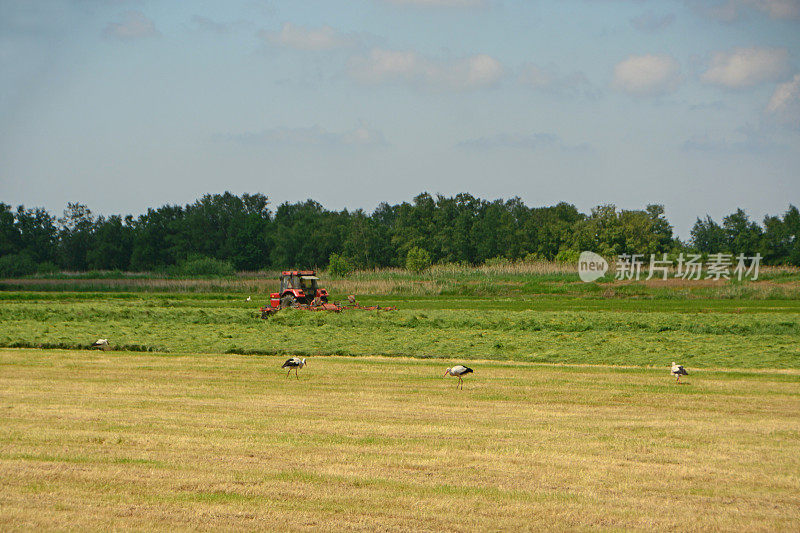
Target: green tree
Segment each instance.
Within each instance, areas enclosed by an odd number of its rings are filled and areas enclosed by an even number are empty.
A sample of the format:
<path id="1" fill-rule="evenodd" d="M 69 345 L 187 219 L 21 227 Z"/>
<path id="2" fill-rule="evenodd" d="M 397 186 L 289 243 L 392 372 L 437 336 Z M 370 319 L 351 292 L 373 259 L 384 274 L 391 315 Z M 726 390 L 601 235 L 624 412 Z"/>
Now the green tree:
<path id="1" fill-rule="evenodd" d="M 37 265 L 28 253 L 24 252 L 3 255 L 0 259 L 0 278 L 7 278 L 30 275 L 36 272 Z"/>
<path id="2" fill-rule="evenodd" d="M 431 258 L 430 254 L 427 250 L 417 247 L 413 247 L 408 253 L 406 259 L 406 269 L 415 273 L 421 273 L 431 266 Z"/>
<path id="3" fill-rule="evenodd" d="M 113 215 L 106 219 L 100 216 L 95 224 L 92 247 L 87 253 L 87 260 L 88 268 L 102 270 L 126 270 L 130 266 L 133 241 L 132 219 L 129 215 L 124 223 L 120 215 Z"/>
<path id="4" fill-rule="evenodd" d="M 664 205 L 658 204 L 648 204 L 645 209 L 650 221 L 650 231 L 653 235 L 652 242 L 655 248 L 654 252 L 666 252 L 670 250 L 675 243 L 673 233 L 673 229 L 666 218 Z"/>
<path id="5" fill-rule="evenodd" d="M 791 205 L 783 217 L 777 216 L 766 216 L 764 222 L 764 230 L 761 242 L 761 253 L 766 264 L 791 264 L 800 267 L 800 213 L 795 206 Z"/>
<path id="6" fill-rule="evenodd" d="M 725 231 L 714 221 L 707 215 L 705 220 L 697 219 L 691 231 L 691 243 L 696 250 L 703 253 L 717 253 L 730 251 L 727 246 Z"/>
<path id="7" fill-rule="evenodd" d="M 55 223 L 55 218 L 44 209 L 40 208 L 26 210 L 23 206 L 19 206 L 16 215 L 16 223 L 19 233 L 22 248 L 32 259 L 35 263 L 54 262 L 56 258 L 56 249 L 58 242 L 58 230 Z"/>
<path id="8" fill-rule="evenodd" d="M 761 243 L 763 232 L 758 224 L 750 220 L 746 213 L 740 208 L 736 212 L 724 218 L 722 226 L 724 232 L 728 250 L 735 254 L 739 254 L 743 253 L 749 256 L 754 254 L 761 249 Z"/>
<path id="9" fill-rule="evenodd" d="M 332 253 L 329 259 L 328 266 L 328 274 L 334 277 L 345 277 L 353 271 L 353 267 L 350 261 L 345 257 L 336 253 Z"/>
<path id="10" fill-rule="evenodd" d="M 131 254 L 131 269 L 139 271 L 158 269 L 177 264 L 179 260 L 185 259 L 188 255 L 184 245 L 179 244 L 184 241 L 178 238 L 184 223 L 184 209 L 179 206 L 163 206 L 157 209 L 150 209 L 136 220 L 133 225 L 134 230 L 133 247 Z"/>
<path id="11" fill-rule="evenodd" d="M 93 216 L 90 210 L 86 205 L 78 203 L 68 203 L 63 216 L 59 221 L 61 228 L 59 232 L 59 246 L 58 261 L 61 267 L 66 270 L 83 271 L 87 269 L 87 255 L 92 245 L 94 222 Z"/>
<path id="12" fill-rule="evenodd" d="M 180 274 L 188 276 L 231 276 L 235 274 L 235 270 L 231 262 L 200 255 L 192 255 L 180 263 L 177 270 Z"/>
<path id="13" fill-rule="evenodd" d="M 16 224 L 15 216 L 10 205 L 4 203 L 0 203 L 0 257 L 9 254 L 13 254 L 19 251 L 21 247 L 22 241 L 19 229 Z"/>

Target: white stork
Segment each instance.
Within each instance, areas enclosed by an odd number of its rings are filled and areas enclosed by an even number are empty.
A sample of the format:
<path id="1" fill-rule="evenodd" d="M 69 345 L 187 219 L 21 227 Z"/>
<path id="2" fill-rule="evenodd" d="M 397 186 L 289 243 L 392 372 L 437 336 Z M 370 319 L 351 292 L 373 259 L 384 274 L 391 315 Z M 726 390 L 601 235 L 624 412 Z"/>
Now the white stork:
<path id="1" fill-rule="evenodd" d="M 103 350 L 109 350 L 110 346 L 107 339 L 99 339 L 90 346 L 93 348 L 99 348 Z"/>
<path id="2" fill-rule="evenodd" d="M 249 295 L 246 300 L 248 302 L 252 301 L 251 300 L 251 298 Z"/>
<path id="3" fill-rule="evenodd" d="M 292 369 L 295 369 L 297 379 L 299 379 L 297 372 L 299 368 L 303 368 L 306 363 L 306 358 L 301 359 L 298 357 L 292 357 L 287 360 L 282 366 L 282 368 L 288 368 L 287 377 L 288 377 Z"/>
<path id="4" fill-rule="evenodd" d="M 455 377 L 459 377 L 459 384 L 462 391 L 463 389 L 463 383 L 462 376 L 463 376 L 469 373 L 473 373 L 473 370 L 471 368 L 461 365 L 457 365 L 451 368 L 447 368 L 443 377 L 446 377 L 448 374 Z"/>
<path id="5" fill-rule="evenodd" d="M 672 375 L 676 376 L 676 382 L 680 382 L 681 375 L 688 375 L 688 373 L 682 365 L 680 365 L 673 361 L 672 363 L 671 372 Z"/>

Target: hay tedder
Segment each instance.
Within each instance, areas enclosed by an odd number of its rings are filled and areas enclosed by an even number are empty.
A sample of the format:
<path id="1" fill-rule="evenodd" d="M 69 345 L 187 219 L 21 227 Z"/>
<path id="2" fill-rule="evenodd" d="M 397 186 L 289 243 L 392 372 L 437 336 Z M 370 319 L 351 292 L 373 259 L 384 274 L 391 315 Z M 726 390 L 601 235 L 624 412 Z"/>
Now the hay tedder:
<path id="1" fill-rule="evenodd" d="M 319 279 L 314 270 L 302 271 L 283 271 L 281 275 L 279 292 L 270 294 L 270 305 L 261 308 L 261 318 L 266 319 L 281 309 L 292 308 L 316 311 L 327 311 L 338 312 L 348 309 L 375 310 L 396 310 L 396 307 L 384 307 L 376 306 L 366 307 L 360 306 L 352 295 L 348 297 L 349 306 L 341 305 L 337 302 L 329 303 L 328 299 L 329 295 L 327 290 L 318 286 Z"/>

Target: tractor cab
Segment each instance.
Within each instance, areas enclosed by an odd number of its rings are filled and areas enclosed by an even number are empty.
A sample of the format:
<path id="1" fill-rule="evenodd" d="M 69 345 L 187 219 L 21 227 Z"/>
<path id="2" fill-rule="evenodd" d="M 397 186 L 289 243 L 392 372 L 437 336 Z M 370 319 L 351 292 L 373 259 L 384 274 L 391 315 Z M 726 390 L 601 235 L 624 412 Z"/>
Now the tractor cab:
<path id="1" fill-rule="evenodd" d="M 296 304 L 301 304 L 310 305 L 317 301 L 320 303 L 327 303 L 328 299 L 328 292 L 324 289 L 319 288 L 317 283 L 319 279 L 316 275 L 315 271 L 285 271 L 281 273 L 280 284 L 280 290 L 277 294 L 278 304 L 281 307 L 290 307 Z M 273 306 L 275 306 L 275 294 L 272 294 Z"/>
<path id="2" fill-rule="evenodd" d="M 299 289 L 305 292 L 309 292 L 316 294 L 318 277 L 309 275 L 285 274 L 281 276 L 281 281 L 280 292 L 282 293 L 289 289 Z"/>

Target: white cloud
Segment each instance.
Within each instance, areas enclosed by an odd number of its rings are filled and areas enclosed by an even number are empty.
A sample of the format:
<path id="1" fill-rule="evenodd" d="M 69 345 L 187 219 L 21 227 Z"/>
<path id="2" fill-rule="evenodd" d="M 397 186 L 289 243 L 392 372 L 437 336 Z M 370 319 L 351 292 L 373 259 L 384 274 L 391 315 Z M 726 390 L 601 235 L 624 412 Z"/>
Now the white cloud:
<path id="1" fill-rule="evenodd" d="M 519 81 L 525 86 L 532 89 L 560 94 L 573 95 L 582 94 L 591 98 L 599 97 L 599 92 L 590 82 L 583 72 L 577 71 L 565 75 L 561 74 L 556 66 L 552 65 L 544 67 L 531 63 L 526 63 L 520 70 Z"/>
<path id="2" fill-rule="evenodd" d="M 690 5 L 700 12 L 712 18 L 726 22 L 732 22 L 738 19 L 749 10 L 763 13 L 774 19 L 800 19 L 800 0 L 728 0 L 723 2 L 704 0 L 691 0 Z"/>
<path id="3" fill-rule="evenodd" d="M 745 2 L 758 9 L 767 13 L 770 17 L 778 19 L 795 18 L 800 17 L 800 0 L 750 0 Z"/>
<path id="4" fill-rule="evenodd" d="M 387 144 L 384 135 L 379 131 L 372 129 L 363 122 L 361 122 L 355 129 L 341 133 L 341 139 L 344 144 L 352 146 L 382 146 Z"/>
<path id="5" fill-rule="evenodd" d="M 499 61 L 488 55 L 484 54 L 480 54 L 467 58 L 465 64 L 461 65 L 456 64 L 453 73 L 456 78 L 463 77 L 468 86 L 481 86 L 494 84 L 503 74 L 503 68 Z M 458 79 L 454 79 L 457 84 L 462 82 Z"/>
<path id="6" fill-rule="evenodd" d="M 352 77 L 364 83 L 414 83 L 429 87 L 457 90 L 465 90 L 491 86 L 498 82 L 504 74 L 504 69 L 501 63 L 489 55 L 480 54 L 453 60 L 440 60 L 427 58 L 413 51 L 397 51 L 374 48 L 367 55 L 350 58 L 349 72 Z"/>
<path id="7" fill-rule="evenodd" d="M 768 113 L 780 122 L 795 127 L 800 127 L 800 74 L 796 74 L 791 80 L 777 86 L 768 104 L 766 109 Z"/>
<path id="8" fill-rule="evenodd" d="M 617 64 L 614 69 L 614 77 L 613 84 L 615 88 L 636 96 L 654 96 L 674 92 L 677 88 L 680 81 L 680 67 L 677 61 L 670 55 L 643 55 L 641 56 L 631 56 Z"/>
<path id="9" fill-rule="evenodd" d="M 792 80 L 778 85 L 767 106 L 767 110 L 772 113 L 779 112 L 794 103 L 800 102 L 800 74 L 796 74 Z"/>
<path id="10" fill-rule="evenodd" d="M 556 75 L 552 70 L 552 69 L 540 67 L 534 64 L 529 63 L 523 66 L 520 76 L 520 81 L 525 85 L 531 88 L 538 89 L 542 89 L 550 87 L 555 83 Z"/>
<path id="11" fill-rule="evenodd" d="M 350 71 L 352 75 L 362 81 L 377 83 L 389 80 L 396 80 L 400 79 L 409 80 L 417 76 L 423 70 L 422 59 L 414 52 L 385 50 L 376 48 L 371 51 L 368 56 L 351 58 Z"/>
<path id="12" fill-rule="evenodd" d="M 273 145 L 303 147 L 359 147 L 382 146 L 387 144 L 383 134 L 362 122 L 354 129 L 341 132 L 330 132 L 318 126 L 303 128 L 276 128 L 264 130 L 257 132 L 247 132 L 236 134 L 216 135 L 213 139 L 245 145 Z"/>
<path id="13" fill-rule="evenodd" d="M 132 40 L 161 35 L 155 27 L 154 22 L 139 11 L 128 11 L 123 14 L 122 21 L 118 23 L 108 23 L 104 31 L 104 35 L 124 40 Z"/>
<path id="14" fill-rule="evenodd" d="M 711 59 L 709 68 L 701 76 L 702 82 L 719 85 L 729 88 L 738 88 L 752 86 L 764 82 L 777 81 L 786 76 L 790 71 L 787 50 L 782 48 L 753 48 L 736 48 L 730 51 L 723 51 L 714 53 Z"/>
<path id="15" fill-rule="evenodd" d="M 286 21 L 279 32 L 270 32 L 263 30 L 258 35 L 268 41 L 278 45 L 301 50 L 316 51 L 329 50 L 353 45 L 353 39 L 338 32 L 329 26 L 314 29 L 295 25 Z"/>

